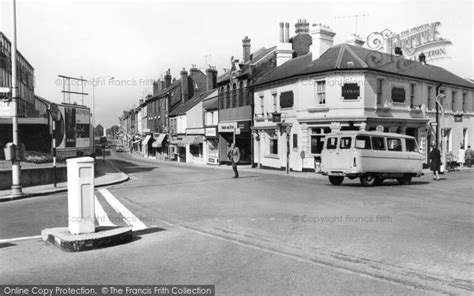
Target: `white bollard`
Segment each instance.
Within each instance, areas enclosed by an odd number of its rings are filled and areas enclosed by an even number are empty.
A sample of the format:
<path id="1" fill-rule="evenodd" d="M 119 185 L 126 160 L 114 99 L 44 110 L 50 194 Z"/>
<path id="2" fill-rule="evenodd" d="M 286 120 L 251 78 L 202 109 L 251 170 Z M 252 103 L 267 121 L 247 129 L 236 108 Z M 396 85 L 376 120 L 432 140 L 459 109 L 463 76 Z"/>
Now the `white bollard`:
<path id="1" fill-rule="evenodd" d="M 91 233 L 95 232 L 95 219 L 94 190 L 94 159 L 90 157 L 67 159 L 67 171 L 68 193 L 68 226 L 71 234 L 78 234 Z"/>

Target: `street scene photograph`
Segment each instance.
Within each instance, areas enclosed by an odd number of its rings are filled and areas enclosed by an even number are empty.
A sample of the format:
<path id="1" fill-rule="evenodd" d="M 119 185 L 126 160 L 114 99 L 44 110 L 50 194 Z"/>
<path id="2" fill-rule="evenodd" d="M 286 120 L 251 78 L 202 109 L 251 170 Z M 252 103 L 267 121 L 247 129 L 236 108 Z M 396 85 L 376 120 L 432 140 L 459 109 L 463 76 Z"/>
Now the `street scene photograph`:
<path id="1" fill-rule="evenodd" d="M 185 295 L 474 295 L 474 105 L 474 2 L 467 0 L 452 2 L 436 0 L 237 1 L 105 0 L 0 0 L 0 295 Z"/>

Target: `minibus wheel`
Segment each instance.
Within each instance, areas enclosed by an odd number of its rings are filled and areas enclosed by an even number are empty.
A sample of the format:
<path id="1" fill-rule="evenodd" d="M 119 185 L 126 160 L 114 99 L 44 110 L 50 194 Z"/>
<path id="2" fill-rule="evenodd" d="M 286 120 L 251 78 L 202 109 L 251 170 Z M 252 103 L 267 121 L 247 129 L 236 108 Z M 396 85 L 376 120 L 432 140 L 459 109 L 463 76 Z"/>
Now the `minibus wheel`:
<path id="1" fill-rule="evenodd" d="M 366 174 L 360 177 L 360 181 L 363 186 L 372 186 L 376 185 L 377 181 L 378 178 L 371 174 Z"/>
<path id="2" fill-rule="evenodd" d="M 336 185 L 340 185 L 343 181 L 344 177 L 342 176 L 329 176 L 329 180 L 331 184 Z"/>
<path id="3" fill-rule="evenodd" d="M 403 176 L 405 177 L 397 178 L 397 182 L 401 185 L 409 185 L 411 182 L 412 177 L 410 176 Z"/>
<path id="4" fill-rule="evenodd" d="M 382 184 L 384 180 L 383 178 L 377 177 L 376 176 L 374 185 L 378 186 Z"/>

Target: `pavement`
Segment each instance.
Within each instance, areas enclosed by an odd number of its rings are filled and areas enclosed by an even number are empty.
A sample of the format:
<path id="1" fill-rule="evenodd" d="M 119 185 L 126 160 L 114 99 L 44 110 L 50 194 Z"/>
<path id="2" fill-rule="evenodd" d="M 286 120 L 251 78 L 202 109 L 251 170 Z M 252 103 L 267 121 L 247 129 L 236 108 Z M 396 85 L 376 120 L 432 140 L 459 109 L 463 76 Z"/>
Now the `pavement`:
<path id="1" fill-rule="evenodd" d="M 101 187 L 116 184 L 127 181 L 129 179 L 128 175 L 122 172 L 109 160 L 107 160 L 104 162 L 101 160 L 97 160 L 95 166 L 95 187 Z M 42 196 L 67 191 L 67 182 L 60 182 L 62 183 L 57 183 L 56 187 L 52 184 L 48 184 L 35 186 L 25 187 L 22 188 L 24 195 L 20 197 L 12 199 L 9 196 L 11 192 L 9 189 L 5 190 L 0 190 L 0 202 L 11 201 L 9 200 L 28 198 L 38 196 Z M 42 167 L 45 167 L 44 163 Z"/>

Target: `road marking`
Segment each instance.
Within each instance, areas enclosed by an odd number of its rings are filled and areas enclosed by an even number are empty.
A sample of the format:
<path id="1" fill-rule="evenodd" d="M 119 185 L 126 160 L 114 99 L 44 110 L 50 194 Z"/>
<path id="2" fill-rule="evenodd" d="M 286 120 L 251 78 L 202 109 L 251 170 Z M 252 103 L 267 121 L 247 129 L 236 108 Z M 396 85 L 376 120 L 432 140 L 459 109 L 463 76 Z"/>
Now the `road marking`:
<path id="1" fill-rule="evenodd" d="M 124 221 L 129 225 L 132 226 L 132 230 L 135 231 L 149 228 L 141 221 L 129 210 L 112 195 L 108 190 L 104 188 L 97 189 L 104 197 L 111 206 L 124 217 Z"/>
<path id="2" fill-rule="evenodd" d="M 33 239 L 37 239 L 43 237 L 40 235 L 36 235 L 38 236 L 22 237 L 16 238 L 4 239 L 0 239 L 0 243 L 6 243 L 10 242 L 26 240 Z"/>
<path id="3" fill-rule="evenodd" d="M 108 216 L 103 208 L 99 202 L 97 196 L 93 196 L 95 197 L 95 216 L 98 222 L 99 226 L 116 226 L 115 224 L 111 222 Z"/>

